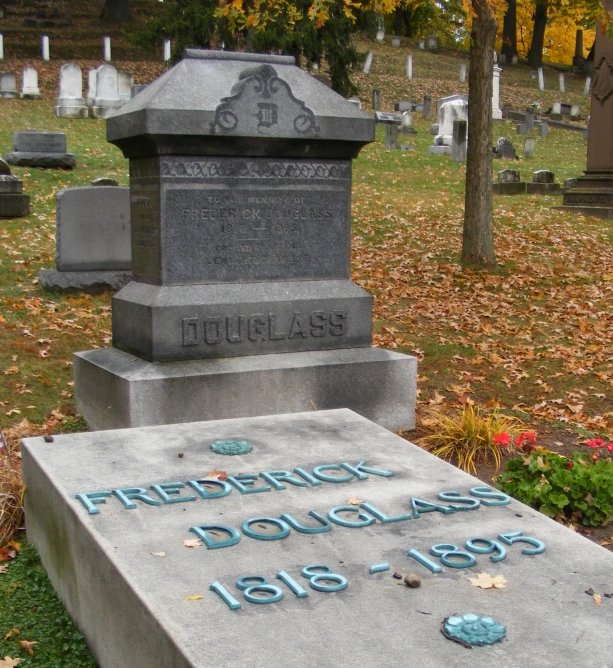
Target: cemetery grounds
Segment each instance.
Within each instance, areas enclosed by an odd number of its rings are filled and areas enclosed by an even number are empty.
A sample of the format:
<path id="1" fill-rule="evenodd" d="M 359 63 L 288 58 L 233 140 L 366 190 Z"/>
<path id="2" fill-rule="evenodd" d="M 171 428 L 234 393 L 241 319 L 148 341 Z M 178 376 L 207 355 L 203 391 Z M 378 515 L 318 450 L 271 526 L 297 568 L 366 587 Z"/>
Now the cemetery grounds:
<path id="1" fill-rule="evenodd" d="M 354 163 L 352 279 L 374 295 L 374 343 L 419 357 L 417 430 L 404 436 L 415 442 L 433 430 L 431 410 L 451 412 L 473 405 L 517 418 L 525 431 L 535 432 L 538 446 L 568 455 L 577 450 L 593 454 L 585 442 L 597 436 L 613 439 L 613 363 L 611 299 L 613 292 L 613 236 L 609 222 L 551 210 L 562 195 L 494 196 L 496 267 L 488 271 L 460 266 L 465 166 L 428 153 L 430 122 L 413 115 L 418 134 L 401 139 L 415 146 L 413 151 L 387 151 L 383 145 L 383 126 L 377 126 L 377 141 L 364 149 Z M 100 176 L 114 177 L 122 187 L 128 185 L 127 163 L 117 148 L 105 142 L 105 121 L 57 119 L 52 114 L 59 62 L 37 64 L 43 100 L 0 100 L 0 153 L 11 150 L 13 130 L 63 131 L 79 166 L 72 172 L 15 167 L 12 172 L 23 179 L 23 191 L 32 198 L 29 217 L 0 222 L 0 375 L 0 423 L 9 445 L 14 469 L 5 458 L 0 463 L 0 493 L 19 493 L 19 439 L 25 436 L 87 430 L 74 410 L 71 353 L 111 345 L 110 295 L 46 293 L 37 284 L 38 271 L 55 265 L 55 193 L 62 188 L 87 185 Z M 14 551 L 22 554 L 10 561 L 11 546 L 0 553 L 0 619 L 10 619 L 11 629 L 0 626 L 0 656 L 21 658 L 20 666 L 95 665 L 76 630 L 72 627 L 22 532 L 16 533 Z M 363 39 L 361 49 L 375 52 L 370 75 L 356 74 L 363 108 L 369 110 L 372 87 L 381 89 L 383 110 L 392 111 L 395 100 L 414 100 L 467 92 L 467 84 L 458 81 L 460 63 L 467 62 L 466 54 L 427 54 L 411 46 L 414 79 L 404 76 L 408 41 L 394 50 L 387 39 L 383 46 Z M 552 169 L 558 182 L 581 175 L 586 163 L 586 144 L 580 132 L 551 128 L 548 137 L 537 137 L 534 158 L 512 162 L 494 160 L 494 170 L 517 168 L 526 182 L 537 169 Z M 582 95 L 585 78 L 566 73 L 566 94 L 557 93 L 558 71 L 545 67 L 546 92 L 540 93 L 526 66 L 503 68 L 500 101 L 520 110 L 538 100 L 545 108 L 558 101 L 581 105 L 583 119 L 589 112 L 589 99 Z M 147 83 L 164 70 L 160 63 L 119 62 L 116 69 L 133 71 L 136 83 Z M 613 548 L 613 524 L 597 529 L 573 526 L 608 549 Z M 510 122 L 493 126 L 493 143 L 499 136 L 509 136 L 520 156 L 523 142 Z M 477 475 L 490 484 L 498 472 L 491 466 L 479 466 Z M 96 62 L 79 61 L 84 72 Z"/>

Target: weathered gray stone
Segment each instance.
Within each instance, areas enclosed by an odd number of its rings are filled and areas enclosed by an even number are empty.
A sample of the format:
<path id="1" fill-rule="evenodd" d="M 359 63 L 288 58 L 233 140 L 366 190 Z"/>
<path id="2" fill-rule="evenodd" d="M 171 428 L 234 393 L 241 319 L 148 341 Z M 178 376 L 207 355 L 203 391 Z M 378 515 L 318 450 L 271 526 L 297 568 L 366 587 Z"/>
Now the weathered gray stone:
<path id="1" fill-rule="evenodd" d="M 534 156 L 536 145 L 536 138 L 531 136 L 527 136 L 524 140 L 523 155 L 524 158 L 530 158 Z"/>
<path id="2" fill-rule="evenodd" d="M 13 175 L 7 174 L 0 174 L 0 194 L 13 193 L 19 194 L 23 192 L 23 187 L 22 180 L 18 177 Z"/>
<path id="3" fill-rule="evenodd" d="M 510 183 L 493 183 L 492 187 L 492 191 L 494 194 L 505 195 L 510 195 L 525 194 L 527 191 L 527 186 L 526 182 L 512 182 Z"/>
<path id="4" fill-rule="evenodd" d="M 99 665 L 162 668 L 209 668 L 213 666 L 374 668 L 464 666 L 509 668 L 610 667 L 611 648 L 609 598 L 598 607 L 586 590 L 609 594 L 613 589 L 613 553 L 387 431 L 345 410 L 297 414 L 99 433 L 59 434 L 48 444 L 41 437 L 25 439 L 22 454 L 28 537 L 36 546 L 56 590 L 83 633 Z M 507 628 L 505 642 L 471 651 L 440 633 L 442 619 L 471 612 L 490 617 Z M 239 578 L 256 575 L 279 587 L 283 597 L 277 603 L 253 604 L 235 584 Z M 316 591 L 301 573 L 306 565 L 322 564 L 346 580 L 347 588 L 336 592 Z M 453 569 L 429 552 L 436 544 L 450 544 L 463 551 L 460 561 L 473 554 L 474 566 Z M 247 454 L 228 457 L 209 449 L 217 441 L 246 441 L 253 449 Z M 471 539 L 495 540 L 506 549 L 506 555 L 471 553 L 466 544 Z M 467 579 L 483 572 L 504 576 L 507 588 L 482 590 Z M 419 589 L 408 589 L 392 577 L 393 572 L 416 573 L 423 583 Z M 190 527 L 204 527 L 213 548 L 184 546 L 184 540 L 198 538 Z M 242 606 L 234 611 L 209 587 L 217 581 Z M 235 530 L 239 543 L 219 548 L 214 545 L 230 535 L 210 528 L 220 524 Z M 435 575 L 406 553 L 416 549 L 442 570 Z M 543 543 L 542 554 L 524 554 L 522 550 L 539 547 L 505 535 L 512 533 Z M 297 597 L 278 576 L 282 570 L 305 591 Z M 280 517 L 289 513 L 293 521 L 284 538 L 279 538 Z M 227 471 L 229 480 L 204 480 L 209 471 Z M 147 497 L 119 500 L 139 486 Z M 265 472 L 286 470 L 290 479 L 280 481 Z M 371 573 L 371 565 L 389 563 L 389 570 Z M 251 531 L 268 540 L 254 539 L 242 528 L 248 520 Z M 306 527 L 328 531 L 306 534 L 295 529 Z M 345 582 L 339 579 L 319 580 L 320 586 Z"/>
<path id="5" fill-rule="evenodd" d="M 528 131 L 528 124 L 526 123 L 519 123 L 517 124 L 516 125 L 516 130 L 517 134 L 522 135 L 527 133 Z"/>
<path id="6" fill-rule="evenodd" d="M 564 184 L 563 187 L 566 188 L 572 188 L 577 187 L 578 182 L 576 178 L 568 178 L 564 180 Z"/>
<path id="7" fill-rule="evenodd" d="M 402 122 L 402 115 L 399 113 L 385 112 L 377 111 L 375 114 L 375 122 L 379 124 L 400 126 Z"/>
<path id="8" fill-rule="evenodd" d="M 10 72 L 2 72 L 0 75 L 0 98 L 16 98 L 18 94 L 16 86 L 16 77 L 14 73 Z"/>
<path id="9" fill-rule="evenodd" d="M 497 176 L 499 183 L 513 183 L 521 181 L 520 170 L 505 169 L 498 172 Z"/>
<path id="10" fill-rule="evenodd" d="M 81 271 L 77 272 L 67 271 L 60 271 L 53 269 L 40 269 L 38 276 L 39 285 L 45 289 L 62 292 L 87 292 L 94 293 L 111 290 L 116 291 L 123 287 L 132 280 L 131 273 L 124 271 Z"/>
<path id="11" fill-rule="evenodd" d="M 28 195 L 13 193 L 8 193 L 0 195 L 0 218 L 9 218 L 22 217 L 28 215 L 30 212 L 30 198 Z"/>
<path id="12" fill-rule="evenodd" d="M 381 106 L 381 93 L 379 89 L 373 89 L 372 94 L 372 106 L 373 110 L 378 111 L 380 110 Z"/>
<path id="13" fill-rule="evenodd" d="M 147 85 L 141 84 L 136 84 L 131 87 L 131 97 L 130 99 L 135 97 L 138 94 L 147 88 Z"/>
<path id="14" fill-rule="evenodd" d="M 394 104 L 394 110 L 397 112 L 414 111 L 417 105 L 410 101 L 400 101 Z"/>
<path id="15" fill-rule="evenodd" d="M 545 121 L 544 121 L 539 124 L 539 136 L 543 137 L 547 137 L 549 133 L 549 124 Z"/>
<path id="16" fill-rule="evenodd" d="M 399 37 L 392 37 L 391 43 L 392 47 L 400 47 L 401 41 Z"/>
<path id="17" fill-rule="evenodd" d="M 33 131 L 13 132 L 13 150 L 17 152 L 59 153 L 67 153 L 66 135 L 63 133 L 39 132 Z"/>
<path id="18" fill-rule="evenodd" d="M 554 173 L 548 170 L 538 170 L 533 173 L 532 182 L 527 184 L 527 190 L 528 194 L 557 194 L 560 189 L 560 185 L 555 182 Z"/>
<path id="19" fill-rule="evenodd" d="M 88 109 L 82 93 L 82 72 L 80 67 L 75 63 L 66 63 L 60 67 L 59 84 L 59 93 L 54 108 L 54 114 L 58 117 L 81 118 L 87 118 L 88 114 Z"/>
<path id="20" fill-rule="evenodd" d="M 267 415 L 347 407 L 392 431 L 413 429 L 415 422 L 415 396 L 417 360 L 413 357 L 377 348 L 361 348 L 285 353 L 153 364 L 113 348 L 78 352 L 73 357 L 75 385 L 81 388 L 75 395 L 77 410 L 93 429 L 111 429 L 246 416 Z"/>
<path id="21" fill-rule="evenodd" d="M 499 157 L 503 159 L 516 159 L 516 153 L 511 140 L 506 137 L 502 137 L 498 139 L 496 146 L 495 154 Z"/>
<path id="22" fill-rule="evenodd" d="M 177 286 L 165 287 L 133 281 L 113 298 L 113 345 L 152 361 L 161 361 L 254 355 L 309 350 L 366 347 L 371 345 L 372 297 L 361 288 L 349 281 L 309 281 Z"/>
<path id="23" fill-rule="evenodd" d="M 413 126 L 413 122 L 412 115 L 409 111 L 402 112 L 401 134 L 406 135 L 415 135 L 418 133 Z"/>
<path id="24" fill-rule="evenodd" d="M 7 162 L 1 157 L 0 158 L 0 175 L 10 175 L 11 171 L 9 166 Z"/>
<path id="25" fill-rule="evenodd" d="M 532 183 L 555 183 L 555 178 L 554 173 L 548 170 L 540 170 L 533 172 L 532 179 Z"/>
<path id="26" fill-rule="evenodd" d="M 106 64 L 99 67 L 96 71 L 96 93 L 91 108 L 92 115 L 96 118 L 107 118 L 123 104 L 120 99 L 119 84 L 119 76 L 117 71 L 112 65 Z"/>
<path id="27" fill-rule="evenodd" d="M 399 129 L 398 125 L 385 124 L 385 138 L 384 140 L 386 149 L 394 150 L 398 149 L 398 139 Z"/>
<path id="28" fill-rule="evenodd" d="M 24 166 L 46 168 L 72 169 L 76 167 L 76 159 L 74 154 L 68 153 L 61 154 L 57 153 L 23 152 L 12 152 L 5 154 L 6 161 L 17 166 Z"/>
<path id="29" fill-rule="evenodd" d="M 427 95 L 424 95 L 423 108 L 423 116 L 424 120 L 428 120 L 431 118 L 432 106 L 431 96 Z"/>
<path id="30" fill-rule="evenodd" d="M 56 194 L 56 266 L 59 271 L 104 271 L 131 270 L 130 219 L 130 192 L 128 188 L 96 186 L 87 186 L 64 189 Z"/>
<path id="31" fill-rule="evenodd" d="M 466 162 L 467 142 L 467 120 L 454 120 L 453 125 L 453 130 L 451 150 L 451 160 L 459 162 Z"/>
<path id="32" fill-rule="evenodd" d="M 91 182 L 91 186 L 117 186 L 119 185 L 117 180 L 107 177 L 100 177 Z"/>
<path id="33" fill-rule="evenodd" d="M 40 99 L 42 96 L 38 84 L 38 75 L 37 71 L 34 67 L 28 66 L 22 70 L 22 81 L 21 98 L 26 99 Z"/>

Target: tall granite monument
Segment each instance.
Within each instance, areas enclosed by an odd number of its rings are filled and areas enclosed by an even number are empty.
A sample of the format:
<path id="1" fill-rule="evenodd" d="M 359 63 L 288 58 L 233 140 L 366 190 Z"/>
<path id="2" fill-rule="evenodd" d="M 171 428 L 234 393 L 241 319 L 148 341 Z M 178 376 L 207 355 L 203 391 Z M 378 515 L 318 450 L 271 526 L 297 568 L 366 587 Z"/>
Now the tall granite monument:
<path id="1" fill-rule="evenodd" d="M 563 196 L 562 206 L 557 206 L 553 208 L 609 219 L 613 218 L 613 41 L 598 26 L 596 33 L 595 50 L 587 156 L 587 168 L 582 176 L 578 177 L 575 186 L 567 189 Z"/>
<path id="2" fill-rule="evenodd" d="M 78 410 L 94 430 L 347 407 L 390 429 L 412 428 L 414 421 L 416 359 L 371 347 L 372 297 L 350 280 L 350 223 L 351 161 L 374 136 L 374 119 L 295 66 L 293 57 L 187 50 L 184 59 L 107 120 L 107 136 L 130 160 L 133 280 L 113 298 L 113 348 L 76 353 L 74 361 L 75 395 Z"/>

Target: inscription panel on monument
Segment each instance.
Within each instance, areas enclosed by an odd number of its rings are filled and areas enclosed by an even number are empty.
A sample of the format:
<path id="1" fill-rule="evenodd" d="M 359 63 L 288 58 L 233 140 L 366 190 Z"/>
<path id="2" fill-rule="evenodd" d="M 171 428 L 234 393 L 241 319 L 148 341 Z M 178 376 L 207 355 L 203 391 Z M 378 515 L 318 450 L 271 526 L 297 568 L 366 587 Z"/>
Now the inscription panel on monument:
<path id="1" fill-rule="evenodd" d="M 131 235 L 132 245 L 132 272 L 135 277 L 159 281 L 160 277 L 159 204 L 159 171 L 156 159 L 130 160 Z"/>
<path id="2" fill-rule="evenodd" d="M 177 284 L 306 279 L 342 279 L 349 278 L 351 161 L 332 160 L 328 161 L 226 158 L 200 159 L 171 157 L 160 159 L 161 202 L 164 254 L 162 258 L 162 284 Z"/>
<path id="3" fill-rule="evenodd" d="M 66 135 L 62 133 L 57 133 L 35 132 L 14 132 L 14 150 L 21 152 L 36 152 L 65 153 L 67 149 L 66 140 Z"/>

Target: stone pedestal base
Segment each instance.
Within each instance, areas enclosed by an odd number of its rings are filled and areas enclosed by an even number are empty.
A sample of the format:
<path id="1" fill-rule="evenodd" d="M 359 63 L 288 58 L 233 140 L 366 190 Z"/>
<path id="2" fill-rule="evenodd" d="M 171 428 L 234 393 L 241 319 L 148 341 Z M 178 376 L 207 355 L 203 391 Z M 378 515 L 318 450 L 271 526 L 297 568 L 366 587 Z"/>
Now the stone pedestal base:
<path id="1" fill-rule="evenodd" d="M 507 183 L 494 183 L 492 186 L 492 190 L 494 194 L 507 195 L 526 194 L 526 182 L 509 182 Z"/>
<path id="2" fill-rule="evenodd" d="M 99 292 L 107 290 L 117 291 L 133 279 L 130 271 L 61 271 L 53 269 L 40 269 L 38 276 L 39 285 L 45 289 L 63 292 L 81 291 L 90 292 Z"/>
<path id="3" fill-rule="evenodd" d="M 369 348 L 262 355 L 248 357 L 157 363 L 150 363 L 114 348 L 80 352 L 73 355 L 76 407 L 93 431 L 240 417 L 281 414 L 338 408 L 349 408 L 392 431 L 413 429 L 415 425 L 417 358 L 377 348 Z"/>
<path id="4" fill-rule="evenodd" d="M 582 176 L 577 178 L 576 186 L 569 188 L 564 192 L 562 205 L 551 207 L 555 210 L 564 210 L 605 219 L 613 219 L 613 172 L 587 172 Z"/>
<path id="5" fill-rule="evenodd" d="M 74 154 L 70 153 L 51 153 L 39 152 L 16 151 L 5 154 L 5 160 L 10 164 L 20 166 L 24 166 L 44 168 L 51 168 L 72 169 L 76 167 L 76 160 Z"/>
<path id="6" fill-rule="evenodd" d="M 88 118 L 89 113 L 84 98 L 57 98 L 54 108 L 54 114 L 56 117 L 79 118 Z"/>
<path id="7" fill-rule="evenodd" d="M 428 147 L 428 151 L 430 154 L 451 155 L 451 146 L 439 145 L 432 145 Z"/>
<path id="8" fill-rule="evenodd" d="M 2 193 L 0 196 L 0 218 L 11 218 L 27 216 L 30 212 L 30 197 L 27 195 L 15 193 Z"/>
<path id="9" fill-rule="evenodd" d="M 526 184 L 527 192 L 529 194 L 559 194 L 560 189 L 560 185 L 555 183 L 536 183 L 530 182 Z"/>
<path id="10" fill-rule="evenodd" d="M 121 107 L 122 103 L 118 100 L 115 102 L 110 103 L 101 101 L 94 99 L 94 103 L 91 107 L 91 112 L 93 117 L 97 119 L 105 119 L 111 115 Z"/>

